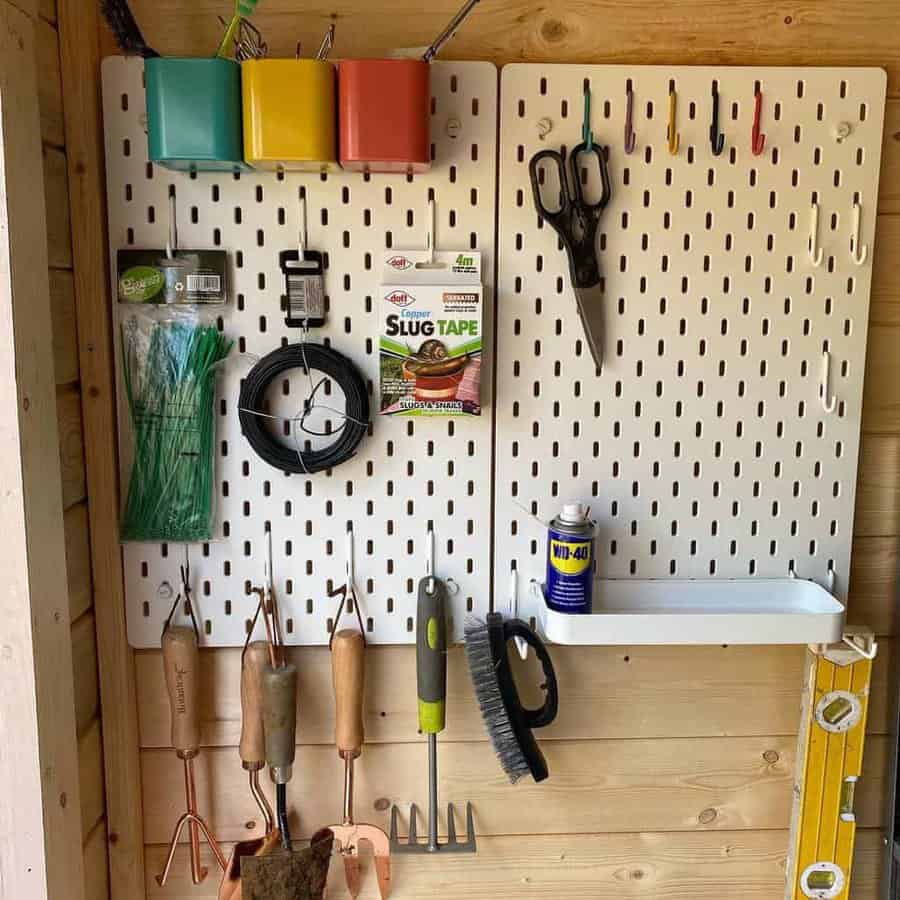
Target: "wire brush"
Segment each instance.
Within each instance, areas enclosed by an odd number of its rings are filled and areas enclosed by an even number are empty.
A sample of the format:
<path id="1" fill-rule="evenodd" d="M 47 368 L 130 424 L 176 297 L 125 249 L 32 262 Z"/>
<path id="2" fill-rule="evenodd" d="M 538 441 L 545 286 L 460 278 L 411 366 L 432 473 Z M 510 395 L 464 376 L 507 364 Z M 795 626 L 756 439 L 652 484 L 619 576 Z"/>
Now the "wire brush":
<path id="1" fill-rule="evenodd" d="M 148 46 L 126 0 L 100 0 L 100 8 L 112 32 L 121 51 L 126 55 L 147 58 L 159 57 L 158 52 Z"/>

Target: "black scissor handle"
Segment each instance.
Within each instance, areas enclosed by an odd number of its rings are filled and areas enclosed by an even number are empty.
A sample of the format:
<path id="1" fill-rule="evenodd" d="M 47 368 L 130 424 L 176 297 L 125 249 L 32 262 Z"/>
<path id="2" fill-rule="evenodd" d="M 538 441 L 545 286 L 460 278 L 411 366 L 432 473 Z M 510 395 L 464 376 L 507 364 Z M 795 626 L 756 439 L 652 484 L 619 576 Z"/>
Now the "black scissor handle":
<path id="1" fill-rule="evenodd" d="M 600 212 L 605 208 L 611 198 L 611 191 L 607 158 L 607 148 L 594 143 L 589 151 L 586 144 L 582 142 L 572 149 L 569 160 L 572 171 L 571 194 L 575 202 L 592 211 Z M 590 203 L 585 200 L 580 168 L 581 158 L 586 155 L 596 157 L 601 179 L 602 190 L 601 197 L 596 202 Z"/>
<path id="2" fill-rule="evenodd" d="M 572 195 L 570 191 L 563 158 L 557 150 L 545 149 L 535 154 L 531 159 L 529 165 L 529 170 L 535 206 L 540 217 L 559 230 L 558 224 L 572 206 Z M 559 180 L 560 204 L 558 209 L 550 209 L 544 204 L 541 185 L 539 168 L 543 162 L 550 162 L 556 167 Z"/>

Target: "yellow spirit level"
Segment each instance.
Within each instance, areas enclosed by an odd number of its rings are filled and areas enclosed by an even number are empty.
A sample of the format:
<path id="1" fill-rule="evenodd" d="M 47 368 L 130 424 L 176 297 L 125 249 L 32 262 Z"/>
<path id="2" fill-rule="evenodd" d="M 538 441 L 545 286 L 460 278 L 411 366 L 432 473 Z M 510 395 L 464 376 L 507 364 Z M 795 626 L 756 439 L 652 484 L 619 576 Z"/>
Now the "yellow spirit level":
<path id="1" fill-rule="evenodd" d="M 864 629 L 847 629 L 842 643 L 824 646 L 811 646 L 807 649 L 801 724 L 798 747 L 785 900 L 846 900 L 849 896 L 856 823 L 853 807 L 855 788 L 861 772 L 872 662 L 877 648 L 871 631 Z"/>

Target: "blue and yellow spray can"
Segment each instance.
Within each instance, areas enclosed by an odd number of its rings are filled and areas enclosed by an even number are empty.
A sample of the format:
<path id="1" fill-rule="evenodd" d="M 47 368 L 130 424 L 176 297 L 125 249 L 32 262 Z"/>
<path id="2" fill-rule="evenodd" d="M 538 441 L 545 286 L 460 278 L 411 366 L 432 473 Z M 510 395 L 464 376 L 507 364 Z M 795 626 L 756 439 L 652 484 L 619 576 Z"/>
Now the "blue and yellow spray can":
<path id="1" fill-rule="evenodd" d="M 545 596 L 548 607 L 559 612 L 575 614 L 586 614 L 592 612 L 592 592 L 594 572 L 594 547 L 596 532 L 596 525 L 589 517 L 589 508 L 580 502 L 565 503 L 562 512 L 550 522 L 548 530 Z"/>

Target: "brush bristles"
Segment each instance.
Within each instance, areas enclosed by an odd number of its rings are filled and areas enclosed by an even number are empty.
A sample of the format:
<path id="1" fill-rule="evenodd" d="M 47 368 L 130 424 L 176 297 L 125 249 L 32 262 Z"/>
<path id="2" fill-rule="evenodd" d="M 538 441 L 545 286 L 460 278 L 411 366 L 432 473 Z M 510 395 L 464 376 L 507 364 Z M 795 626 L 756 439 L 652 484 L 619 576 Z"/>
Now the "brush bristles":
<path id="1" fill-rule="evenodd" d="M 502 696 L 496 674 L 496 666 L 491 647 L 489 626 L 481 620 L 470 618 L 465 625 L 465 649 L 472 681 L 483 719 L 496 754 L 502 767 L 513 784 L 521 778 L 530 774 L 530 768 L 518 742 Z"/>
<path id="2" fill-rule="evenodd" d="M 100 4 L 101 10 L 112 32 L 121 51 L 127 55 L 137 55 L 145 58 L 159 55 L 152 48 L 148 47 L 126 0 L 101 0 Z"/>

